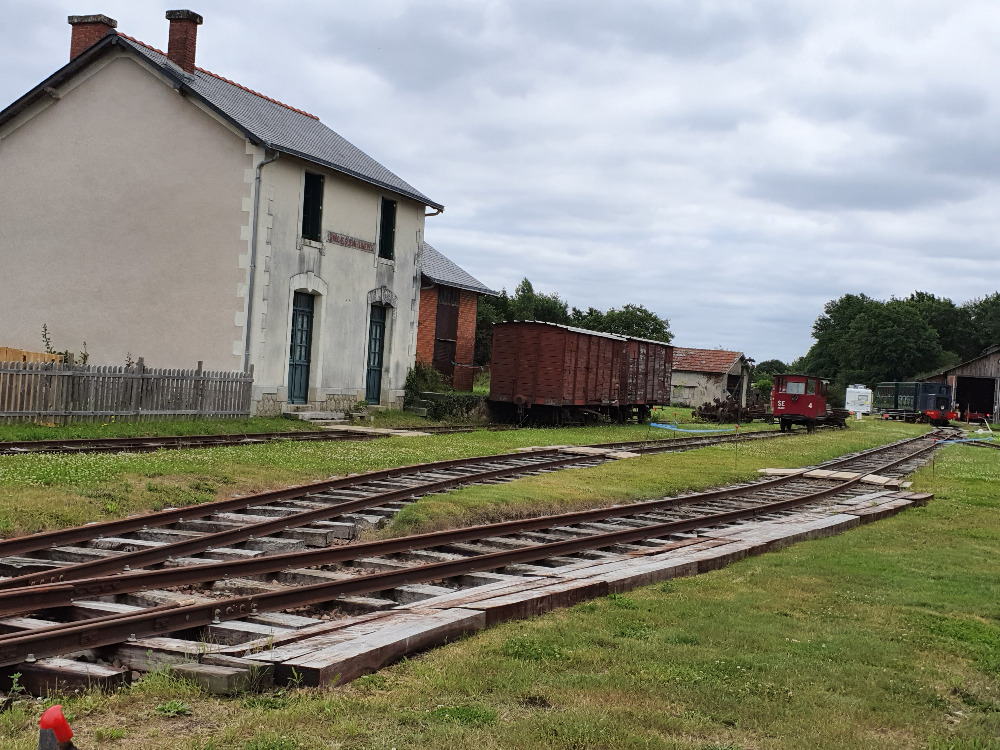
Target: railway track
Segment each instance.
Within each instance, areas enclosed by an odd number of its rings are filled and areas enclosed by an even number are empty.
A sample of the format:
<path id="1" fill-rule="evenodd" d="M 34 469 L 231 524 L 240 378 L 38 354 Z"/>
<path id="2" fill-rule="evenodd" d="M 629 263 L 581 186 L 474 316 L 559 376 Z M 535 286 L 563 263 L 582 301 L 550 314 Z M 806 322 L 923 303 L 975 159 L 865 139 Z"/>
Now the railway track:
<path id="1" fill-rule="evenodd" d="M 425 495 L 475 483 L 505 481 L 527 474 L 594 465 L 628 452 L 643 455 L 679 451 L 735 441 L 733 436 L 608 443 L 595 446 L 558 446 L 502 455 L 450 460 L 371 472 L 273 491 L 37 534 L 0 541 L 0 590 L 109 574 L 166 562 L 174 566 L 186 563 L 199 564 L 218 555 L 244 561 L 268 554 L 308 547 L 323 547 L 355 539 L 362 530 L 383 524 L 407 504 Z M 744 434 L 742 442 L 780 437 L 781 432 Z"/>
<path id="2" fill-rule="evenodd" d="M 133 654 L 150 643 L 186 634 L 200 645 L 185 652 L 253 660 L 253 650 L 301 641 L 331 618 L 338 621 L 347 611 L 378 612 L 411 601 L 444 596 L 500 580 L 591 560 L 610 560 L 681 546 L 712 531 L 831 503 L 849 503 L 872 494 L 863 477 L 877 472 L 882 480 L 908 472 L 934 449 L 934 438 L 925 436 L 824 464 L 818 477 L 808 470 L 730 488 L 619 506 L 365 543 L 338 541 L 342 529 L 324 526 L 349 513 L 387 517 L 411 497 L 474 482 L 497 482 L 521 475 L 600 463 L 622 453 L 652 453 L 697 447 L 705 438 L 544 450 L 485 459 L 442 462 L 348 478 L 272 493 L 0 542 L 0 567 L 9 577 L 0 581 L 0 655 L 0 666 L 37 665 L 36 659 L 81 651 L 124 664 L 123 670 L 141 668 Z M 197 519 L 228 528 L 184 526 Z M 244 520 L 231 518 L 238 505 L 247 516 Z M 69 668 L 60 662 L 49 671 Z"/>
<path id="3" fill-rule="evenodd" d="M 183 449 L 222 446 L 260 444 L 283 440 L 318 442 L 370 440 L 410 432 L 440 434 L 464 433 L 482 429 L 506 429 L 495 426 L 458 425 L 454 426 L 427 426 L 412 431 L 404 429 L 396 430 L 368 431 L 364 429 L 349 429 L 212 435 L 69 439 L 13 441 L 0 441 L 0 455 L 20 455 L 34 453 L 72 454 L 77 453 L 148 452 L 165 449 Z"/>

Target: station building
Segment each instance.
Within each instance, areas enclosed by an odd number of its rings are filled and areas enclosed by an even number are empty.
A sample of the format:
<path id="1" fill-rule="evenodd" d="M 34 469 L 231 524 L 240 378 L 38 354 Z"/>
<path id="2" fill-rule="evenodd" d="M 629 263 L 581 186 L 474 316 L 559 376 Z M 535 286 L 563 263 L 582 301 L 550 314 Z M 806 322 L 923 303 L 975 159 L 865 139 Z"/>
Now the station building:
<path id="1" fill-rule="evenodd" d="M 117 21 L 104 15 L 70 16 L 69 62 L 0 112 L 0 313 L 2 346 L 38 350 L 43 323 L 57 348 L 79 349 L 85 341 L 92 365 L 122 365 L 141 356 L 150 367 L 192 368 L 201 360 L 206 370 L 254 370 L 254 412 L 273 415 L 292 405 L 339 411 L 360 401 L 400 407 L 405 378 L 416 357 L 425 216 L 440 213 L 444 208 L 322 123 L 318 117 L 197 66 L 196 43 L 202 17 L 188 10 L 168 11 L 169 40 L 166 52 L 117 32 Z"/>

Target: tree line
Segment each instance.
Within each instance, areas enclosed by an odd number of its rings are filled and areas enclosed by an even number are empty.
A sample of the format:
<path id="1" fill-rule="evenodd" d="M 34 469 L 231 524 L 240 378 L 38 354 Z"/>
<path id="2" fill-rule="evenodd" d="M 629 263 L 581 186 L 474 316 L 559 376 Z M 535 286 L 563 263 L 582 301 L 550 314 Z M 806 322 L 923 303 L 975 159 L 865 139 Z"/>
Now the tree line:
<path id="1" fill-rule="evenodd" d="M 815 320 L 812 332 L 815 342 L 804 356 L 786 366 L 777 359 L 760 363 L 757 368 L 758 382 L 778 372 L 798 372 L 829 378 L 838 394 L 850 383 L 863 383 L 871 386 L 879 382 L 918 379 L 977 357 L 987 348 L 1000 343 L 1000 291 L 956 305 L 952 300 L 926 292 L 918 291 L 903 299 L 892 298 L 886 301 L 871 298 L 863 294 L 847 294 L 826 304 L 822 315 Z"/>
<path id="2" fill-rule="evenodd" d="M 510 296 L 504 288 L 498 297 L 480 297 L 477 310 L 475 356 L 475 364 L 489 364 L 492 352 L 492 327 L 494 323 L 513 321 L 539 321 L 573 326 L 594 331 L 637 337 L 669 343 L 673 339 L 668 320 L 660 317 L 640 304 L 626 304 L 619 308 L 611 308 L 604 312 L 591 306 L 584 310 L 572 307 L 556 293 L 538 293 L 529 280 L 525 277 Z"/>

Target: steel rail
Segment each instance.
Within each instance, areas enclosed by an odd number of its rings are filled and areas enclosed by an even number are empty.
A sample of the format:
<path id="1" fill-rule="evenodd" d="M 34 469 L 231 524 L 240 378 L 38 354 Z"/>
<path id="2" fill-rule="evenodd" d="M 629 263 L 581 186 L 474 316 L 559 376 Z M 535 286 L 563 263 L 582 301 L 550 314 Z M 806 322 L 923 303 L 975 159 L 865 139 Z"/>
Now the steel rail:
<path id="1" fill-rule="evenodd" d="M 339 597 L 389 589 L 408 584 L 446 579 L 474 572 L 491 570 L 592 549 L 599 549 L 649 538 L 723 524 L 777 512 L 808 504 L 842 492 L 861 481 L 861 476 L 841 482 L 836 486 L 803 496 L 777 501 L 752 508 L 713 514 L 697 519 L 687 519 L 521 548 L 517 550 L 489 553 L 461 560 L 416 566 L 405 570 L 371 574 L 350 579 L 291 588 L 287 590 L 190 604 L 165 605 L 131 615 L 106 617 L 0 636 L 0 666 L 9 666 L 38 658 L 118 643 L 140 636 L 161 635 L 262 613 L 328 602 Z M 880 467 L 876 471 L 885 471 L 937 447 L 934 443 Z"/>
<path id="2" fill-rule="evenodd" d="M 246 495 L 184 507 L 131 516 L 113 521 L 91 523 L 80 526 L 0 540 L 0 556 L 17 555 L 61 545 L 91 540 L 99 536 L 115 535 L 140 530 L 151 525 L 161 526 L 187 519 L 203 518 L 218 513 L 240 510 L 250 505 L 263 504 L 348 488 L 361 483 L 395 479 L 422 472 L 462 467 L 480 462 L 497 461 L 556 454 L 560 451 L 554 448 L 533 452 L 529 454 L 519 453 L 445 460 L 366 472 L 252 495 Z"/>
<path id="3" fill-rule="evenodd" d="M 162 526 L 188 519 L 197 519 L 220 513 L 242 510 L 249 506 L 270 503 L 348 488 L 360 483 L 397 479 L 422 472 L 464 467 L 479 463 L 552 455 L 560 452 L 561 448 L 544 448 L 536 451 L 444 460 L 378 470 L 251 495 L 237 496 L 227 499 L 150 513 L 137 514 L 113 521 L 88 523 L 84 525 L 0 540 L 0 557 L 20 555 L 57 546 L 89 541 L 100 536 L 113 536 L 141 530 L 151 525 Z M 664 452 L 708 444 L 699 437 L 697 445 L 686 440 L 637 441 L 578 446 L 610 450 L 632 446 L 637 452 Z"/>
<path id="4" fill-rule="evenodd" d="M 25 576 L 11 581 L 22 581 L 21 585 L 0 590 L 0 616 L 11 616 L 48 608 L 66 606 L 79 598 L 130 593 L 144 589 L 188 585 L 234 577 L 243 577 L 278 572 L 292 567 L 305 568 L 353 560 L 361 557 L 393 554 L 458 542 L 539 530 L 556 526 L 569 526 L 620 517 L 628 517 L 680 506 L 732 498 L 770 490 L 800 477 L 810 469 L 803 469 L 797 473 L 742 486 L 614 506 L 415 535 L 391 539 L 261 557 L 249 560 L 211 563 L 148 571 L 128 571 L 97 577 L 71 576 L 68 581 L 24 581 L 45 576 Z M 908 445 L 908 441 L 887 446 L 837 462 L 856 461 L 887 449 Z M 110 562 L 118 563 L 115 572 L 122 571 L 121 557 Z M 80 571 L 95 574 L 94 569 Z"/>
<path id="5" fill-rule="evenodd" d="M 192 539 L 164 544 L 153 548 L 123 553 L 108 558 L 62 566 L 54 570 L 0 579 L 0 590 L 60 582 L 117 573 L 151 565 L 268 535 L 279 533 L 386 503 L 412 499 L 427 494 L 449 490 L 459 486 L 549 469 L 563 468 L 601 458 L 594 455 L 577 455 L 567 458 L 556 458 L 543 462 L 484 471 L 412 487 L 374 494 L 361 498 L 328 505 L 323 508 L 304 511 L 246 525 L 236 529 L 205 534 Z M 179 511 L 169 511 L 171 520 L 162 520 L 160 515 L 138 517 L 157 519 L 159 526 L 205 516 Z M 87 532 L 83 538 L 87 541 L 104 537 L 104 533 L 93 534 L 105 528 L 91 525 L 79 528 Z M 529 453 L 505 454 L 504 458 L 531 458 L 550 454 L 554 449 Z M 639 448 L 644 453 L 677 450 L 668 446 Z M 252 496 L 241 498 L 240 509 L 258 501 Z M 793 476 L 772 480 L 778 483 L 789 481 Z M 4 544 L 0 541 L 0 553 L 4 552 Z M 147 523 L 134 531 L 149 527 Z M 193 506 L 201 510 L 205 505 Z"/>
<path id="6" fill-rule="evenodd" d="M 50 572 L 28 574 L 23 576 L 0 579 L 0 590 L 19 586 L 49 583 L 129 570 L 132 567 L 142 567 L 275 533 L 289 530 L 367 508 L 447 490 L 463 485 L 537 471 L 593 461 L 595 456 L 575 455 L 571 457 L 554 458 L 543 462 L 505 467 L 380 493 L 360 498 L 333 503 L 322 508 L 304 511 L 250 524 L 234 529 L 201 535 L 195 538 L 166 544 L 154 548 L 125 553 L 108 558 L 64 566 Z"/>
<path id="7" fill-rule="evenodd" d="M 558 468 L 591 460 L 596 457 L 575 455 L 569 458 L 557 458 L 545 462 L 501 468 L 371 495 L 328 505 L 323 508 L 306 511 L 244 526 L 236 529 L 201 535 L 193 539 L 165 544 L 154 548 L 119 554 L 109 558 L 67 565 L 51 571 L 0 579 L 0 590 L 55 583 L 129 571 L 132 567 L 139 568 L 202 552 L 274 533 L 288 530 L 360 510 L 435 492 L 443 491 L 467 484 L 552 468 Z M 756 484 L 750 487 L 777 486 L 791 481 L 803 471 Z M 94 535 L 95 525 L 83 527 L 87 540 L 99 538 L 104 534 Z M 511 454 L 516 457 L 547 455 L 555 451 L 550 449 L 529 454 Z M 869 455 L 891 449 L 902 443 L 875 448 L 863 455 Z M 176 517 L 181 511 L 170 511 L 170 519 L 159 524 L 183 520 L 184 516 Z M 852 456 L 827 466 L 858 460 L 859 456 Z M 719 496 L 732 496 L 735 490 L 727 490 L 728 494 Z M 190 513 L 188 517 L 204 517 Z M 161 521 L 161 514 L 152 517 Z M 200 510 L 206 506 L 194 506 Z"/>

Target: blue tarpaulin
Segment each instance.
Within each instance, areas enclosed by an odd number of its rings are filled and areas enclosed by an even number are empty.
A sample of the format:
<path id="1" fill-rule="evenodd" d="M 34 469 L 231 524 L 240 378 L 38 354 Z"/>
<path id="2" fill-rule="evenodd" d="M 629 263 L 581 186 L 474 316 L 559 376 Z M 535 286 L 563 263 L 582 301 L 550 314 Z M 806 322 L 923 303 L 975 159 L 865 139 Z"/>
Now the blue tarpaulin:
<path id="1" fill-rule="evenodd" d="M 700 429 L 695 430 L 691 429 L 682 429 L 675 425 L 656 423 L 650 423 L 649 426 L 678 432 L 695 433 L 706 433 L 733 432 L 737 428 Z"/>
<path id="2" fill-rule="evenodd" d="M 996 437 L 989 437 L 987 438 L 969 438 L 965 439 L 943 440 L 937 442 L 944 444 L 957 443 L 980 442 L 995 442 L 999 439 Z"/>

